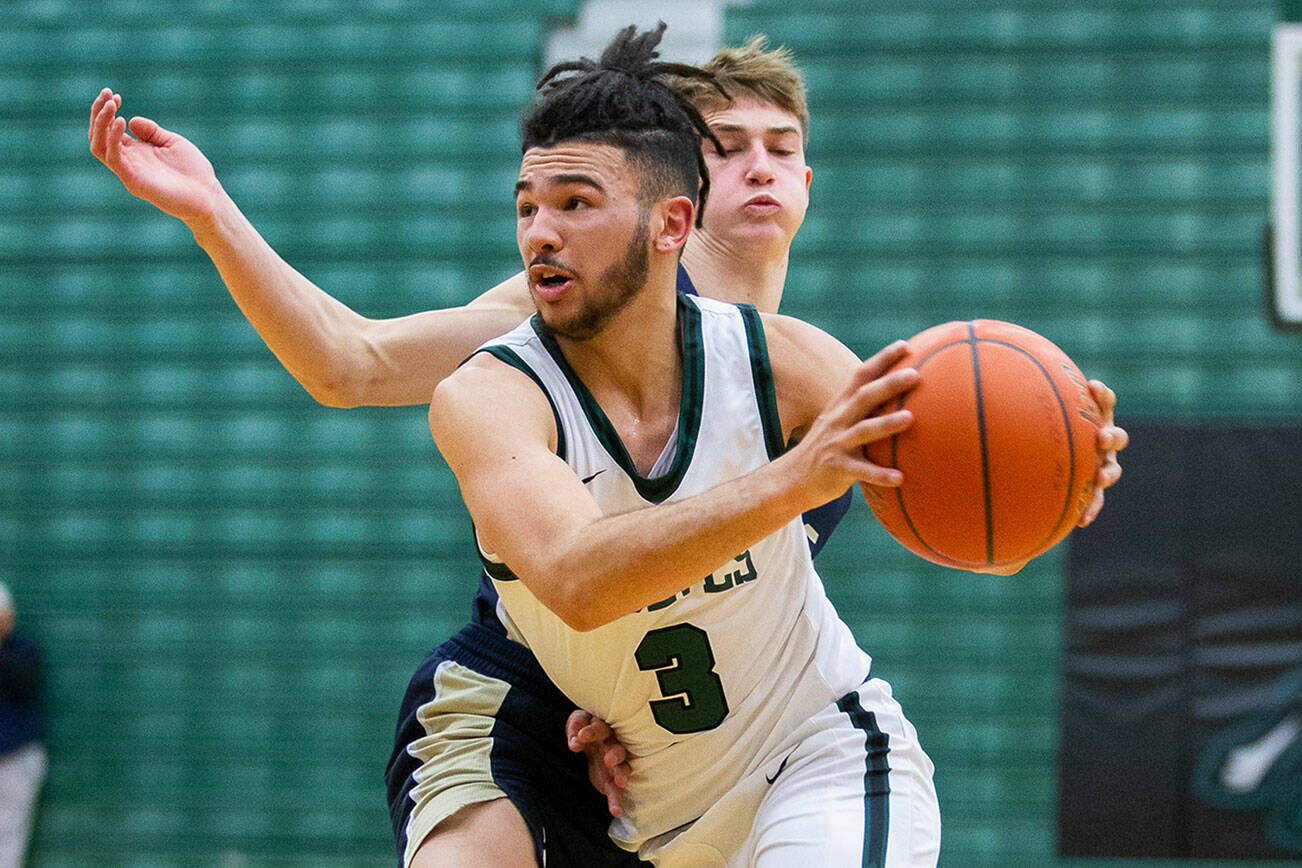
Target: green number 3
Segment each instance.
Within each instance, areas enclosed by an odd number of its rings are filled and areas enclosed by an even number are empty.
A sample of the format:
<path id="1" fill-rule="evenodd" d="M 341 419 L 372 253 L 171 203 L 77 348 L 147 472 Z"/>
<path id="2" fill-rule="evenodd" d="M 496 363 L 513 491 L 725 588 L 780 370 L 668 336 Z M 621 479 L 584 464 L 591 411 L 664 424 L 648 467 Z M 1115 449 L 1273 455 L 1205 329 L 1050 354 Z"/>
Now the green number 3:
<path id="1" fill-rule="evenodd" d="M 655 720 L 661 727 L 675 734 L 685 734 L 713 729 L 724 720 L 729 711 L 721 680 L 714 671 L 715 659 L 706 632 L 690 624 L 684 623 L 647 632 L 636 650 L 635 660 L 642 671 L 655 671 L 661 694 L 667 698 L 651 701 L 650 706 Z"/>

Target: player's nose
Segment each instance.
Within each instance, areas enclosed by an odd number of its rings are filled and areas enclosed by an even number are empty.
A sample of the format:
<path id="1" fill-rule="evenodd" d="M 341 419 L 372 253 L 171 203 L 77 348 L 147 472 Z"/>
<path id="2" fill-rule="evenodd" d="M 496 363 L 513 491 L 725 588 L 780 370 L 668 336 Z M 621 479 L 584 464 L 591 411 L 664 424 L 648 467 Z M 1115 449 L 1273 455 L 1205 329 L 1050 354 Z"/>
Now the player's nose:
<path id="1" fill-rule="evenodd" d="M 550 209 L 540 208 L 530 219 L 522 231 L 524 243 L 527 249 L 532 251 L 555 250 L 560 249 L 562 245 L 562 236 L 554 214 Z"/>

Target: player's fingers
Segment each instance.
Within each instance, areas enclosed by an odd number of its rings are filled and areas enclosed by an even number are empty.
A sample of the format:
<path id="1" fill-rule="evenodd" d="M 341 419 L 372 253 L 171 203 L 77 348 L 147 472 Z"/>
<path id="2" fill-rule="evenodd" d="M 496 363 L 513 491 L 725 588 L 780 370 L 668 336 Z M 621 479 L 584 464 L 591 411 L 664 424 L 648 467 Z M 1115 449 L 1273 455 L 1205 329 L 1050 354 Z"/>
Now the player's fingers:
<path id="1" fill-rule="evenodd" d="M 859 482 L 877 488 L 897 488 L 903 484 L 904 478 L 903 473 L 896 468 L 884 467 L 865 460 L 860 465 L 855 475 Z"/>
<path id="2" fill-rule="evenodd" d="M 870 416 L 880 408 L 890 403 L 916 386 L 920 377 L 915 368 L 901 368 L 859 384 L 846 397 L 837 409 L 838 420 L 843 424 L 849 425 Z"/>
<path id="3" fill-rule="evenodd" d="M 1100 410 L 1106 426 L 1112 424 L 1113 416 L 1117 400 L 1115 392 L 1099 380 L 1090 380 L 1088 384 L 1092 395 Z"/>
<path id="4" fill-rule="evenodd" d="M 907 430 L 913 422 L 914 417 L 909 409 L 902 409 L 863 418 L 847 431 L 847 443 L 853 446 L 861 447 L 873 442 L 893 436 Z"/>
<path id="5" fill-rule="evenodd" d="M 611 730 L 601 722 L 596 721 L 594 717 L 594 722 L 584 727 L 578 731 L 578 743 L 587 746 L 596 746 L 596 744 L 601 744 L 611 737 Z"/>
<path id="6" fill-rule="evenodd" d="M 1096 487 L 1101 490 L 1110 487 L 1120 479 L 1122 474 L 1122 469 L 1120 464 L 1113 457 L 1101 464 L 1096 475 Z"/>
<path id="7" fill-rule="evenodd" d="M 605 794 L 607 801 L 608 810 L 611 816 L 615 818 L 622 816 L 622 807 L 620 799 L 620 790 L 616 787 L 612 781 L 607 783 L 603 790 Z"/>
<path id="8" fill-rule="evenodd" d="M 143 117 L 133 117 L 130 122 L 131 132 L 142 141 L 158 147 L 166 147 L 178 138 L 177 134 L 163 128 L 151 119 Z"/>
<path id="9" fill-rule="evenodd" d="M 904 474 L 898 469 L 893 467 L 878 465 L 869 459 L 865 450 L 858 446 L 850 458 L 851 464 L 849 469 L 858 481 L 874 487 L 881 487 L 892 488 L 900 486 L 904 480 Z"/>
<path id="10" fill-rule="evenodd" d="M 120 117 L 115 117 L 109 126 L 106 136 L 106 144 L 104 162 L 116 172 L 121 163 L 121 153 L 127 124 L 126 120 Z"/>
<path id="11" fill-rule="evenodd" d="M 583 750 L 583 745 L 578 736 L 582 730 L 593 719 L 589 713 L 581 709 L 575 709 L 568 717 L 566 723 L 566 736 L 571 750 L 577 752 Z"/>
<path id="12" fill-rule="evenodd" d="M 99 159 L 103 160 L 106 153 L 106 145 L 110 127 L 115 117 L 117 107 L 114 101 L 110 99 L 104 101 L 100 106 L 92 121 L 90 136 L 91 151 Z"/>
<path id="13" fill-rule="evenodd" d="M 586 743 L 597 744 L 613 738 L 613 730 L 600 718 L 592 717 L 589 723 L 582 728 L 579 733 L 580 739 Z"/>
<path id="14" fill-rule="evenodd" d="M 602 761 L 608 769 L 613 771 L 618 767 L 626 762 L 627 757 L 627 753 L 624 747 L 617 742 L 612 741 L 606 746 L 602 757 Z"/>
<path id="15" fill-rule="evenodd" d="M 1098 447 L 1099 451 L 1114 453 L 1125 449 L 1129 443 L 1129 436 L 1125 429 L 1115 425 L 1107 425 L 1099 429 L 1098 438 Z"/>
<path id="16" fill-rule="evenodd" d="M 95 129 L 95 125 L 99 112 L 107 101 L 111 99 L 112 95 L 111 89 L 107 88 L 103 88 L 92 103 L 90 114 L 88 130 L 88 136 L 93 142 Z"/>
<path id="17" fill-rule="evenodd" d="M 885 373 L 907 353 L 908 345 L 905 340 L 896 340 L 883 348 L 867 359 L 861 369 L 867 374 L 868 379 L 875 379 Z"/>
<path id="18" fill-rule="evenodd" d="M 1077 526 L 1085 527 L 1091 524 L 1096 518 L 1104 505 L 1105 496 L 1103 488 L 1096 488 L 1095 492 L 1090 504 L 1082 515 Z"/>

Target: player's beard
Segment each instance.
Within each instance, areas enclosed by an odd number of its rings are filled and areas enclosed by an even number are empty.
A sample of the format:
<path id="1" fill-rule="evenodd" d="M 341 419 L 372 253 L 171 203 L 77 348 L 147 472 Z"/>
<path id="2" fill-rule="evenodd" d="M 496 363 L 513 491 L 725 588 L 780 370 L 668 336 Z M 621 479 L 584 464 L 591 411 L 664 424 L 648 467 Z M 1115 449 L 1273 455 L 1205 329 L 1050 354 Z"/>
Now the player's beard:
<path id="1" fill-rule="evenodd" d="M 623 258 L 606 269 L 592 287 L 592 295 L 580 311 L 568 321 L 554 323 L 543 321 L 544 333 L 579 341 L 588 340 L 599 334 L 616 314 L 620 312 L 645 286 L 649 273 L 649 209 L 643 209 Z"/>

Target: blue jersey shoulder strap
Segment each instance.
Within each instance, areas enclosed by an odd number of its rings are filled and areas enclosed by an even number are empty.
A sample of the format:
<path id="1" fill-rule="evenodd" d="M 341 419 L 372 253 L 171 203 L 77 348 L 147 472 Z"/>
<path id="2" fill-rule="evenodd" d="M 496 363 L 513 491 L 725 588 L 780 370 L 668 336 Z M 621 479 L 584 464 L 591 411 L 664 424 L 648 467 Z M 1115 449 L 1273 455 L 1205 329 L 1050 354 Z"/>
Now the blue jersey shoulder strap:
<path id="1" fill-rule="evenodd" d="M 697 291 L 690 277 L 680 262 L 677 271 L 676 289 L 678 293 L 690 295 L 698 295 Z"/>

